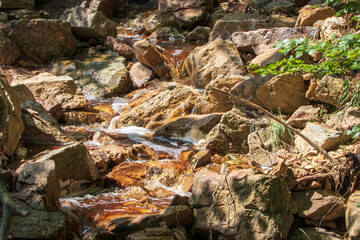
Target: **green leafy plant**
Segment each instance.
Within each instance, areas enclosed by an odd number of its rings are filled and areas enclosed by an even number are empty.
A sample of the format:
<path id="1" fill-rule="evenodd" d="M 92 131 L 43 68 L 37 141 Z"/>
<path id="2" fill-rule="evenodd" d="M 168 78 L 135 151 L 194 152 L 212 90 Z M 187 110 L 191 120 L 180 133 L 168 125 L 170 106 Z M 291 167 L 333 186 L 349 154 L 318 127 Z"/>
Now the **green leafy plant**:
<path id="1" fill-rule="evenodd" d="M 290 136 L 291 139 L 293 137 L 291 131 L 278 122 L 277 122 L 273 120 L 273 121 L 270 122 L 270 136 L 275 146 L 280 146 L 287 137 L 288 136 Z"/>
<path id="2" fill-rule="evenodd" d="M 359 137 L 360 133 L 360 124 L 359 124 L 355 126 L 350 130 L 346 131 L 345 134 L 350 135 L 352 139 L 354 139 L 358 137 Z"/>

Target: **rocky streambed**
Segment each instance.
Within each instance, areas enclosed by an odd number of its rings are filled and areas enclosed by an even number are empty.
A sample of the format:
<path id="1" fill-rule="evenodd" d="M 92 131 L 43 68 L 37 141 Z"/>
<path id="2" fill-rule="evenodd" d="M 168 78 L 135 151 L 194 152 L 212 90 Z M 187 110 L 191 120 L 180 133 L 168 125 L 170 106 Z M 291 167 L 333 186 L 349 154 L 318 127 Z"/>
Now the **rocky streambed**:
<path id="1" fill-rule="evenodd" d="M 345 18 L 335 16 L 336 10 L 327 6 L 315 6 L 317 1 L 250 1 L 139 1 L 97 0 L 71 1 L 0 1 L 0 60 L 1 66 L 0 87 L 0 140 L 1 164 L 0 179 L 4 180 L 17 208 L 27 210 L 30 214 L 26 216 L 12 216 L 8 229 L 9 239 L 177 239 L 359 239 L 359 188 L 356 177 L 360 168 L 357 140 L 344 133 L 360 123 L 360 110 L 356 107 L 339 108 L 338 100 L 343 92 L 343 80 L 334 75 L 294 74 L 258 75 L 254 69 L 282 60 L 285 56 L 272 47 L 279 41 L 306 36 L 317 41 L 327 41 L 332 35 L 339 36 L 346 27 Z M 300 136 L 285 129 L 261 110 L 237 101 L 236 97 L 251 101 L 285 121 L 330 154 L 330 158 L 320 154 Z M 320 53 L 303 56 L 303 61 L 314 64 L 325 61 Z"/>

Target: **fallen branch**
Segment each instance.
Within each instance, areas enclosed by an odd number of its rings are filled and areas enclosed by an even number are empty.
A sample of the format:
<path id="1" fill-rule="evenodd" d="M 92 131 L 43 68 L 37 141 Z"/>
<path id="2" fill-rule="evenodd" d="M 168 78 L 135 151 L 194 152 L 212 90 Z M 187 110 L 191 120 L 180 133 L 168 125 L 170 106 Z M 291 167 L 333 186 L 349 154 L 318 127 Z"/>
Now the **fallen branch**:
<path id="1" fill-rule="evenodd" d="M 318 145 L 312 141 L 306 136 L 296 129 L 291 126 L 281 119 L 272 114 L 268 111 L 262 107 L 254 103 L 242 98 L 235 96 L 234 95 L 230 93 L 217 88 L 211 88 L 210 90 L 216 91 L 220 92 L 237 101 L 259 110 L 272 119 L 278 122 L 288 129 L 302 138 L 321 154 L 322 154 L 331 161 L 331 163 L 335 164 L 336 160 L 323 149 Z"/>
<path id="2" fill-rule="evenodd" d="M 289 190 L 290 190 L 295 187 L 295 186 L 299 184 L 301 185 L 305 185 L 309 182 L 316 181 L 321 181 L 328 177 L 334 176 L 330 173 L 322 173 L 318 174 L 309 176 L 302 177 L 297 179 L 294 179 L 287 181 L 287 185 Z"/>
<path id="3" fill-rule="evenodd" d="M 28 215 L 30 213 L 25 210 L 18 208 L 13 200 L 10 195 L 6 187 L 6 180 L 4 176 L 5 176 L 7 171 L 6 170 L 0 169 L 0 174 L 2 178 L 0 178 L 0 199 L 2 203 L 2 219 L 0 231 L 0 240 L 7 240 L 8 238 L 8 229 L 10 220 L 13 215 L 23 216 L 23 217 Z"/>

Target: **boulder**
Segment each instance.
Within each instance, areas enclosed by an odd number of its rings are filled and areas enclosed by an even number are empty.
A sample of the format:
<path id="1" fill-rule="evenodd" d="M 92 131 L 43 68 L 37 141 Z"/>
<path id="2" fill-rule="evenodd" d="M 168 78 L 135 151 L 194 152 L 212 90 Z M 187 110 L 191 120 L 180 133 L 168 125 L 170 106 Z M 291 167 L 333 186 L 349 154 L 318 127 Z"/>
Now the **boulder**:
<path id="1" fill-rule="evenodd" d="M 191 81 L 196 87 L 203 88 L 219 75 L 223 75 L 224 77 L 228 77 L 236 75 L 243 75 L 247 72 L 244 68 L 244 64 L 236 48 L 232 42 L 219 39 L 217 39 L 211 42 L 210 42 L 203 46 L 195 48 L 185 60 L 185 66 L 186 70 L 189 75 Z"/>
<path id="2" fill-rule="evenodd" d="M 296 211 L 296 207 L 283 180 L 274 176 L 259 174 L 250 169 L 243 169 L 234 171 L 227 175 L 222 175 L 206 170 L 199 171 L 195 175 L 193 191 L 191 198 L 191 202 L 194 208 L 195 223 L 193 227 L 198 234 L 204 237 L 211 231 L 214 236 L 220 235 L 225 239 L 237 239 L 241 240 L 250 239 L 286 239 L 291 225 L 293 221 L 293 215 Z"/>
<path id="3" fill-rule="evenodd" d="M 296 26 L 312 26 L 316 21 L 320 20 L 324 20 L 328 18 L 333 17 L 336 13 L 336 12 L 333 8 L 329 7 L 314 7 L 310 5 L 307 5 L 301 9 L 296 24 Z"/>
<path id="4" fill-rule="evenodd" d="M 360 210 L 359 206 L 360 200 L 360 191 L 356 191 L 355 193 L 351 194 L 351 195 L 347 203 L 346 210 L 346 227 L 348 231 L 349 237 L 351 239 L 360 239 Z"/>
<path id="5" fill-rule="evenodd" d="M 0 151 L 4 153 L 9 156 L 11 156 L 15 153 L 19 140 L 24 129 L 24 126 L 22 118 L 22 114 L 21 110 L 20 103 L 16 96 L 13 92 L 11 88 L 6 81 L 1 75 L 0 78 L 0 107 L 1 111 L 0 118 Z"/>
<path id="6" fill-rule="evenodd" d="M 14 239 L 31 239 L 54 240 L 61 240 L 70 238 L 68 234 L 69 229 L 68 229 L 66 216 L 61 212 L 50 212 L 34 210 L 29 209 L 30 213 L 27 217 L 13 216 L 10 221 L 9 228 L 9 235 Z"/>
<path id="7" fill-rule="evenodd" d="M 130 78 L 135 86 L 138 88 L 142 88 L 148 82 L 156 78 L 156 75 L 154 71 L 148 67 L 139 62 L 135 62 L 131 67 L 129 71 L 129 74 Z"/>
<path id="8" fill-rule="evenodd" d="M 46 101 L 56 102 L 61 104 L 62 109 L 79 109 L 87 107 L 87 101 L 85 96 L 77 86 L 72 78 L 67 76 L 55 76 L 51 74 L 47 73 L 42 73 L 31 78 L 24 80 L 16 80 L 11 83 L 11 85 L 21 101 L 35 100 L 39 102 Z"/>
<path id="9" fill-rule="evenodd" d="M 177 30 L 180 26 L 178 21 L 176 17 L 172 11 L 168 10 L 159 10 L 161 11 L 156 11 L 148 17 L 144 23 L 145 30 L 151 33 L 155 32 L 155 31 L 165 27 L 176 28 Z"/>
<path id="10" fill-rule="evenodd" d="M 165 222 L 168 227 L 175 227 L 179 225 L 183 226 L 187 226 L 192 224 L 193 222 L 193 214 L 191 210 L 188 206 L 184 205 L 179 205 L 181 206 L 169 206 L 165 211 L 163 214 Z"/>
<path id="11" fill-rule="evenodd" d="M 133 85 L 128 75 L 127 62 L 123 56 L 117 56 L 113 54 L 102 52 L 94 48 L 85 49 L 74 57 L 74 60 L 66 60 L 55 63 L 52 67 L 51 73 L 55 75 L 67 75 L 71 77 L 87 96 L 93 96 L 102 97 L 130 93 L 133 89 Z"/>
<path id="12" fill-rule="evenodd" d="M 264 9 L 267 11 L 271 12 L 273 11 L 277 12 L 281 12 L 285 14 L 290 14 L 294 12 L 296 7 L 296 4 L 292 2 L 288 1 L 278 1 L 276 0 L 271 2 L 266 5 L 265 5 Z"/>
<path id="13" fill-rule="evenodd" d="M 181 33 L 180 35 L 179 31 L 175 28 L 168 27 L 164 27 L 157 30 L 150 35 L 150 39 L 163 40 L 174 40 L 172 39 L 183 40 L 184 38 L 184 37 Z"/>
<path id="14" fill-rule="evenodd" d="M 198 115 L 192 114 L 186 116 L 182 116 L 174 119 L 171 119 L 162 126 L 154 130 L 154 136 L 173 137 L 185 137 L 185 139 L 191 139 L 196 137 L 191 135 L 195 129 L 199 131 L 201 136 L 205 136 L 210 132 L 213 127 L 219 123 L 221 118 L 222 114 L 218 113 L 213 114 Z"/>
<path id="15" fill-rule="evenodd" d="M 280 108 L 281 113 L 287 114 L 291 114 L 297 109 L 301 106 L 307 104 L 307 100 L 305 97 L 306 89 L 304 81 L 302 77 L 298 75 L 281 74 L 274 77 L 267 82 L 256 91 L 256 96 L 259 102 L 269 110 L 277 112 Z"/>
<path id="16" fill-rule="evenodd" d="M 35 5 L 34 0 L 15 0 L 17 1 L 11 0 L 0 0 L 0 9 L 34 9 L 35 7 Z"/>
<path id="17" fill-rule="evenodd" d="M 319 39 L 319 29 L 315 27 L 299 27 L 295 28 L 285 27 L 281 27 L 279 28 L 265 29 L 261 29 L 249 31 L 236 32 L 232 34 L 232 40 L 235 45 L 240 51 L 244 51 L 254 53 L 258 55 L 262 53 L 268 49 L 272 49 L 274 45 L 278 42 L 290 38 L 299 37 L 303 37 L 306 35 L 314 39 Z"/>
<path id="18" fill-rule="evenodd" d="M 171 70 L 168 63 L 167 63 L 165 59 L 156 47 L 149 42 L 150 41 L 143 39 L 145 40 L 138 41 L 134 43 L 134 47 L 136 55 L 136 57 L 139 61 L 141 63 L 153 69 L 158 76 L 163 80 L 167 80 L 171 79 Z"/>
<path id="19" fill-rule="evenodd" d="M 248 31 L 256 29 L 260 29 L 269 28 L 269 23 L 261 15 L 245 13 L 237 12 L 235 13 L 231 13 L 226 15 L 222 18 L 216 21 L 212 30 L 210 34 L 209 41 L 214 41 L 217 37 L 225 40 L 229 40 L 233 33 L 244 31 Z"/>
<path id="20" fill-rule="evenodd" d="M 207 114 L 217 112 L 225 112 L 231 110 L 233 107 L 233 103 L 231 99 L 226 95 L 212 90 L 212 88 L 217 88 L 228 92 L 237 84 L 244 81 L 246 78 L 241 76 L 237 76 L 227 77 L 219 76 L 213 80 L 206 86 L 203 94 L 196 99 L 195 105 L 195 109 L 197 114 Z"/>
<path id="21" fill-rule="evenodd" d="M 275 62 L 283 60 L 286 57 L 281 53 L 280 53 L 278 49 L 267 49 L 262 53 L 260 54 L 250 61 L 249 68 L 248 66 L 248 71 L 250 72 L 255 76 L 259 74 L 253 72 L 255 71 L 255 70 L 261 67 L 275 63 Z"/>
<path id="22" fill-rule="evenodd" d="M 126 188 L 132 186 L 139 186 L 141 180 L 143 180 L 148 172 L 149 172 L 149 168 L 146 164 L 134 162 L 125 162 L 116 166 L 110 173 L 105 176 L 104 183 L 107 186 L 115 186 L 123 188 Z"/>
<path id="23" fill-rule="evenodd" d="M 314 220 L 324 220 L 322 221 L 334 220 L 341 217 L 344 217 L 345 213 L 345 200 L 341 198 L 336 196 L 332 191 L 324 189 L 318 190 L 313 190 L 297 192 L 292 193 L 292 197 L 295 201 L 297 205 L 298 211 L 298 215 L 303 218 L 308 218 Z"/>
<path id="24" fill-rule="evenodd" d="M 127 105 L 123 112 L 115 122 L 114 127 L 118 128 L 122 126 L 129 126 L 134 125 L 154 129 L 164 124 L 169 119 L 190 114 L 194 106 L 195 99 L 199 94 L 196 90 L 190 87 L 179 84 L 173 84 L 159 90 L 154 90 L 149 92 L 142 97 Z"/>
<path id="25" fill-rule="evenodd" d="M 132 61 L 135 57 L 135 53 L 133 49 L 129 46 L 126 44 L 122 43 L 116 38 L 111 36 L 107 36 L 104 44 L 107 49 L 116 51 L 118 53 L 122 56 L 124 56 L 128 61 Z"/>
<path id="26" fill-rule="evenodd" d="M 75 54 L 77 50 L 77 40 L 71 32 L 70 24 L 65 21 L 57 19 L 34 19 L 32 20 L 22 19 L 18 21 L 12 21 L 5 25 L 3 29 L 7 36 L 9 38 L 20 48 L 23 54 L 22 58 L 27 58 L 38 63 L 44 63 L 52 61 L 55 58 L 69 56 Z"/>
<path id="27" fill-rule="evenodd" d="M 59 198 L 60 194 L 59 181 L 57 177 L 55 167 L 55 162 L 52 160 L 42 162 L 32 162 L 26 163 L 22 165 L 16 170 L 17 179 L 16 193 L 12 194 L 14 198 L 21 200 L 25 202 L 33 209 L 45 211 L 58 211 L 60 206 Z"/>
<path id="28" fill-rule="evenodd" d="M 249 4 L 244 2 L 220 2 L 219 4 L 222 10 L 228 10 L 234 12 L 241 12 L 245 13 L 247 10 L 249 6 Z"/>
<path id="29" fill-rule="evenodd" d="M 326 127 L 319 124 L 308 122 L 306 126 L 302 132 L 305 135 L 311 140 L 322 148 L 326 151 L 335 149 L 338 145 L 350 139 L 350 136 L 347 135 L 340 131 L 336 131 Z M 298 136 L 295 136 L 295 141 L 294 141 L 296 148 L 304 152 L 309 151 L 313 149 L 304 139 Z"/>
<path id="30" fill-rule="evenodd" d="M 104 39 L 108 36 L 116 37 L 116 28 L 113 22 L 105 17 L 103 13 L 99 11 L 93 9 L 77 6 L 70 9 L 66 9 L 60 19 L 70 22 L 72 31 L 77 37 L 87 40 L 91 38 L 100 39 Z"/>
<path id="31" fill-rule="evenodd" d="M 90 8 L 103 13 L 105 17 L 106 17 L 111 20 L 118 11 L 120 7 L 125 4 L 125 1 L 121 0 L 85 0 L 84 2 L 83 0 L 80 6 L 86 8 Z"/>
<path id="32" fill-rule="evenodd" d="M 320 106 L 306 105 L 308 106 L 302 106 L 297 109 L 291 116 L 287 121 L 290 125 L 296 128 L 302 129 L 305 128 L 306 123 L 315 118 L 318 113 L 319 115 L 320 110 Z"/>
<path id="33" fill-rule="evenodd" d="M 42 105 L 34 101 L 30 100 L 21 103 L 21 108 L 23 113 L 22 117 L 25 127 L 24 131 L 21 138 L 28 143 L 47 144 L 51 144 L 68 143 L 74 141 L 65 135 L 62 130 L 60 126 L 54 118 L 46 111 Z"/>
<path id="34" fill-rule="evenodd" d="M 317 100 L 322 102 L 331 104 L 335 106 L 339 106 L 339 99 L 343 93 L 344 92 L 343 85 L 343 79 L 330 76 L 331 75 L 326 75 L 320 80 L 316 81 L 315 95 L 316 95 Z"/>
<path id="35" fill-rule="evenodd" d="M 203 150 L 201 151 L 200 151 L 193 156 L 191 160 L 191 166 L 193 170 L 197 169 L 201 167 L 205 167 L 207 165 L 211 163 L 211 152 L 207 150 Z"/>
<path id="36" fill-rule="evenodd" d="M 36 155 L 33 161 L 39 163 L 43 162 L 52 161 L 55 163 L 55 168 L 56 174 L 60 184 L 60 195 L 64 196 L 74 191 L 79 190 L 77 185 L 80 181 L 80 183 L 92 182 L 98 179 L 98 173 L 95 166 L 94 162 L 85 146 L 80 142 L 75 143 L 55 150 L 42 152 L 41 154 Z"/>
<path id="37" fill-rule="evenodd" d="M 320 35 L 322 40 L 327 41 L 331 39 L 333 35 L 336 35 L 337 37 L 341 37 L 347 26 L 347 23 L 345 19 L 341 17 L 329 17 L 328 19 L 316 21 L 314 24 L 315 27 L 319 27 L 320 29 Z"/>
<path id="38" fill-rule="evenodd" d="M 220 121 L 220 123 L 213 128 L 206 137 L 204 142 L 199 145 L 200 148 L 210 150 L 219 154 L 226 154 L 230 152 L 241 153 L 247 153 L 248 149 L 247 138 L 250 133 L 251 127 L 257 122 L 254 120 L 249 118 L 246 113 L 238 109 L 233 109 L 225 114 L 224 113 Z"/>
<path id="39" fill-rule="evenodd" d="M 18 48 L 15 43 L 8 38 L 2 30 L 0 30 L 0 64 L 9 65 L 13 64 L 18 58 L 20 56 L 20 52 Z"/>
<path id="40" fill-rule="evenodd" d="M 353 107 L 349 106 L 351 107 L 346 107 L 345 109 L 338 112 L 329 116 L 329 118 L 326 122 L 325 124 L 329 127 L 333 129 L 335 129 L 339 131 L 344 131 L 352 129 L 356 125 L 360 124 L 360 109 L 357 107 Z"/>
<path id="41" fill-rule="evenodd" d="M 231 11 L 227 10 L 219 10 L 215 11 L 215 12 L 211 14 L 206 22 L 206 26 L 210 27 L 212 29 L 214 26 L 217 20 L 218 20 L 222 18 L 227 14 L 231 13 Z"/>
<path id="42" fill-rule="evenodd" d="M 257 8 L 259 8 L 263 7 L 273 1 L 271 0 L 251 0 L 252 4 Z"/>
<path id="43" fill-rule="evenodd" d="M 185 27 L 189 27 L 195 24 L 205 20 L 208 15 L 208 12 L 213 9 L 213 0 L 184 0 L 186 1 L 180 0 L 159 0 L 158 5 L 159 11 L 164 9 L 171 10 L 175 14 L 179 21 L 181 25 Z"/>
<path id="44" fill-rule="evenodd" d="M 209 27 L 197 26 L 196 28 L 189 33 L 186 37 L 187 40 L 190 41 L 208 41 L 211 30 Z"/>

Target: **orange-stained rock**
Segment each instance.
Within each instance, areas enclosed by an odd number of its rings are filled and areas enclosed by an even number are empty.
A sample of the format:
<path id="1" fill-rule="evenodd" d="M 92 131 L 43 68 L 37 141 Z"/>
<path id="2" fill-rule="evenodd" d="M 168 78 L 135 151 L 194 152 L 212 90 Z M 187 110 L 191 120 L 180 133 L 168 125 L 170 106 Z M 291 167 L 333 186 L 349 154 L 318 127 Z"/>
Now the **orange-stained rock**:
<path id="1" fill-rule="evenodd" d="M 90 112 L 78 111 L 74 111 L 72 112 L 66 112 L 63 114 L 64 122 L 68 125 L 80 125 L 87 124 L 89 125 L 100 121 L 100 117 L 99 114 Z"/>
<path id="2" fill-rule="evenodd" d="M 336 12 L 333 8 L 329 7 L 317 7 L 315 8 L 309 4 L 301 9 L 296 24 L 296 26 L 312 26 L 316 21 L 320 20 L 324 20 L 328 18 L 333 17 L 336 13 Z"/>
<path id="3" fill-rule="evenodd" d="M 134 47 L 136 55 L 136 58 L 143 64 L 153 69 L 155 72 L 161 79 L 166 80 L 170 80 L 171 78 L 171 70 L 168 63 L 167 63 L 165 59 L 157 48 L 153 45 L 148 40 L 144 39 L 145 40 L 138 41 L 134 43 Z"/>
<path id="4" fill-rule="evenodd" d="M 93 110 L 98 113 L 100 117 L 100 121 L 103 122 L 110 122 L 113 117 L 115 116 L 115 112 L 110 106 L 104 105 L 100 105 L 95 107 L 94 106 Z"/>
<path id="5" fill-rule="evenodd" d="M 192 161 L 191 160 L 192 169 L 194 170 L 200 167 L 206 166 L 207 164 L 211 163 L 211 155 L 210 151 L 206 150 L 201 150 L 203 151 L 200 151 L 194 155 Z"/>
<path id="6" fill-rule="evenodd" d="M 122 43 L 116 38 L 111 36 L 107 36 L 106 40 L 105 38 L 105 43 L 104 43 L 106 48 L 112 50 L 116 51 L 118 53 L 123 56 L 129 61 L 133 60 L 134 56 L 135 58 L 135 53 L 133 49 L 129 46 L 126 44 Z"/>
<path id="7" fill-rule="evenodd" d="M 131 186 L 138 186 L 140 181 L 144 178 L 147 173 L 148 173 L 149 169 L 147 165 L 141 163 L 129 162 L 124 162 L 115 167 L 110 173 L 105 176 L 105 185 L 111 185 L 118 186 L 124 188 Z"/>
<path id="8" fill-rule="evenodd" d="M 138 99 L 127 105 L 120 116 L 116 121 L 114 126 L 118 128 L 122 126 L 129 126 L 134 125 L 153 129 L 162 125 L 169 119 L 190 114 L 194 105 L 195 98 L 199 95 L 198 91 L 190 87 L 179 84 L 172 84 L 158 90 L 154 90 L 147 93 Z"/>

